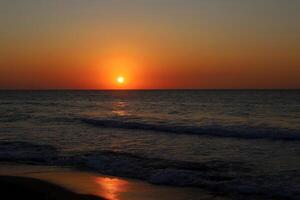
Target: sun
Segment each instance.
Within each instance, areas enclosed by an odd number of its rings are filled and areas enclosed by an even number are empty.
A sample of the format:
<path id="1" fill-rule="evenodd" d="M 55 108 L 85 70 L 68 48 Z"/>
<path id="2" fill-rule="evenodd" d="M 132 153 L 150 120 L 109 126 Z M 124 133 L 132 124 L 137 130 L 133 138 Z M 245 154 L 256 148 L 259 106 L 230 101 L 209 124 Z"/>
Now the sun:
<path id="1" fill-rule="evenodd" d="M 118 82 L 116 83 L 123 84 L 125 80 L 126 79 L 122 76 L 118 76 L 116 80 Z"/>

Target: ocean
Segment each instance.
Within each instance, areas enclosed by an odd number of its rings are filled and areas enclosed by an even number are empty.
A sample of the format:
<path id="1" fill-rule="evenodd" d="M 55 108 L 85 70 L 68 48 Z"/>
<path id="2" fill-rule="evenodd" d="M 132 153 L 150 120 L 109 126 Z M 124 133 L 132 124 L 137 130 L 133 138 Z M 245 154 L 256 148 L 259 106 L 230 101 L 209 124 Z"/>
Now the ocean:
<path id="1" fill-rule="evenodd" d="M 69 166 L 87 170 L 91 170 L 110 175 L 140 179 L 155 184 L 178 186 L 200 187 L 214 192 L 256 195 L 274 198 L 300 199 L 300 90 L 150 90 L 148 91 L 0 91 L 0 161 L 42 165 Z"/>

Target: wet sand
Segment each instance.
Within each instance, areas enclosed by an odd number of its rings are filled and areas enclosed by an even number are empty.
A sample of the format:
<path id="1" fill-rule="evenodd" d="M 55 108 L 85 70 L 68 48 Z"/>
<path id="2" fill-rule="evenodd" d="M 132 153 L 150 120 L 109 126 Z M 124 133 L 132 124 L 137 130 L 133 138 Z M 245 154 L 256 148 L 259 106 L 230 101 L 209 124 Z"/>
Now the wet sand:
<path id="1" fill-rule="evenodd" d="M 58 199 L 62 200 L 67 199 L 96 199 L 125 200 L 187 200 L 185 199 L 194 200 L 208 199 L 219 200 L 225 200 L 227 198 L 214 195 L 204 190 L 196 188 L 186 188 L 162 186 L 153 185 L 142 181 L 127 179 L 116 177 L 107 176 L 95 173 L 82 172 L 65 168 L 41 166 L 1 164 L 0 167 L 0 185 L 2 189 L 7 195 L 15 193 L 21 195 L 19 197 L 33 199 L 37 196 L 38 194 L 41 200 L 48 199 L 44 197 L 51 197 L 47 200 Z M 16 199 L 21 199 L 17 196 Z"/>
<path id="2" fill-rule="evenodd" d="M 1 199 L 7 199 L 11 200 L 16 199 L 20 199 L 43 200 L 56 200 L 60 199 L 64 200 L 104 200 L 104 198 L 99 197 L 93 195 L 89 195 L 77 194 L 57 185 L 36 179 L 23 177 L 5 176 L 0 176 L 0 189 Z"/>

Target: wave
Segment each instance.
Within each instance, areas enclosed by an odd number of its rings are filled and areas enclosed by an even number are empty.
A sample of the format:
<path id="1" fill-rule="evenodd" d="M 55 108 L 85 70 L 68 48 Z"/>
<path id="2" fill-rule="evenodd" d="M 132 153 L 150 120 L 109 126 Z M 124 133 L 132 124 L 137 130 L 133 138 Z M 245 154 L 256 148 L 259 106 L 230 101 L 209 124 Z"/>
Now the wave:
<path id="1" fill-rule="evenodd" d="M 255 126 L 239 125 L 241 126 L 229 126 L 213 125 L 193 126 L 183 125 L 167 124 L 169 123 L 161 124 L 148 123 L 140 122 L 126 121 L 124 120 L 106 119 L 82 118 L 81 121 L 87 124 L 107 128 L 129 129 L 132 130 L 141 130 L 161 132 L 169 133 L 184 134 L 203 135 L 223 137 L 230 137 L 248 139 L 263 139 L 286 140 L 300 140 L 300 131 L 292 129 L 279 128 Z"/>
<path id="2" fill-rule="evenodd" d="M 291 183 L 287 183 L 283 184 L 282 181 L 274 180 L 270 177 L 255 176 L 252 170 L 253 166 L 242 162 L 214 160 L 208 161 L 198 162 L 178 161 L 147 157 L 121 152 L 106 151 L 74 152 L 71 154 L 64 154 L 53 147 L 48 145 L 43 145 L 33 144 L 26 142 L 0 142 L 0 162 L 8 162 L 25 163 L 41 165 L 71 166 L 83 170 L 92 170 L 104 174 L 116 176 L 140 179 L 153 184 L 177 186 L 185 186 L 200 187 L 216 193 L 237 194 L 249 195 L 254 196 L 254 195 L 272 198 L 297 199 L 300 195 L 300 191 L 297 184 Z M 299 177 L 300 174 L 289 174 L 289 176 Z"/>
<path id="3" fill-rule="evenodd" d="M 5 162 L 11 161 L 15 162 L 36 163 L 34 162 L 41 163 L 50 163 L 51 160 L 56 158 L 58 154 L 58 151 L 53 147 L 49 145 L 45 145 L 35 144 L 30 143 L 21 141 L 19 143 L 18 141 L 12 142 L 7 141 L 5 142 L 0 142 L 0 161 Z"/>

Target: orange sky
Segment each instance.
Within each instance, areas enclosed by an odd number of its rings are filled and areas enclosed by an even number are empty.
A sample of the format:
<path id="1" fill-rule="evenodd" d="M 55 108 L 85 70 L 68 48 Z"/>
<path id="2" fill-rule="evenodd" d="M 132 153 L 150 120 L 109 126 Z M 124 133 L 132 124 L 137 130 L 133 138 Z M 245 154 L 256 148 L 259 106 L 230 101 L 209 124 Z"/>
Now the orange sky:
<path id="1" fill-rule="evenodd" d="M 197 88 L 201 89 L 236 88 L 300 88 L 300 29 L 298 21 L 300 17 L 298 10 L 300 3 L 293 1 L 267 0 L 263 2 L 242 0 L 238 2 L 230 0 L 226 2 L 220 0 L 204 1 L 189 0 L 185 1 L 176 0 L 108 1 L 83 1 L 75 0 L 71 3 L 65 0 L 59 1 L 45 1 L 29 0 L 25 2 L 8 1 L 0 2 L 0 73 L 0 89 L 158 89 Z M 117 76 L 124 76 L 125 84 L 117 84 L 116 80 Z"/>

